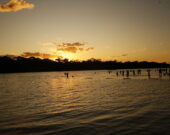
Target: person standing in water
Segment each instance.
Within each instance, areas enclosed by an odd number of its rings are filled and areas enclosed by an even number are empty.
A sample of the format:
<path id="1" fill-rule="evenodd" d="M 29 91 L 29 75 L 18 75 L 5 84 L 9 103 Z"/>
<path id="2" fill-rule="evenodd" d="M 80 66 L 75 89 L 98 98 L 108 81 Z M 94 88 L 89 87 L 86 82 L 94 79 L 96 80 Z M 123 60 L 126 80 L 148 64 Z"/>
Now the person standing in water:
<path id="1" fill-rule="evenodd" d="M 149 69 L 147 71 L 149 80 L 151 76 L 151 74 L 150 72 L 152 71 Z"/>
<path id="2" fill-rule="evenodd" d="M 162 69 L 159 69 L 159 78 L 162 78 Z"/>
<path id="3" fill-rule="evenodd" d="M 69 77 L 69 73 L 68 72 L 66 73 L 65 71 L 64 75 L 68 78 Z"/>
<path id="4" fill-rule="evenodd" d="M 137 71 L 138 75 L 141 75 L 141 70 L 139 68 Z"/>
<path id="5" fill-rule="evenodd" d="M 133 72 L 133 76 L 137 75 L 135 74 L 135 70 L 131 71 Z"/>
<path id="6" fill-rule="evenodd" d="M 117 78 L 119 75 L 119 73 L 117 71 L 116 74 Z"/>
<path id="7" fill-rule="evenodd" d="M 129 78 L 129 70 L 127 70 L 126 73 L 126 77 Z"/>
<path id="8" fill-rule="evenodd" d="M 122 76 L 124 76 L 124 71 L 122 71 Z"/>

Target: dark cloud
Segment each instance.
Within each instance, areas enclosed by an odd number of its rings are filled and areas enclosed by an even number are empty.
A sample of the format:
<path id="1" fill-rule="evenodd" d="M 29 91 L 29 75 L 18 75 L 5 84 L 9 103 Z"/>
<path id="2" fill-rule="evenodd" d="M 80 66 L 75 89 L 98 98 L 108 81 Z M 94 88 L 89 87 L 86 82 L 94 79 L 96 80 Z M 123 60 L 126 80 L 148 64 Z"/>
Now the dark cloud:
<path id="1" fill-rule="evenodd" d="M 91 47 L 89 48 L 84 49 L 87 51 L 94 50 L 94 47 Z"/>
<path id="2" fill-rule="evenodd" d="M 128 56 L 128 54 L 122 54 L 123 57 Z"/>
<path id="3" fill-rule="evenodd" d="M 4 57 L 5 56 L 10 58 L 15 59 L 19 56 L 16 55 L 8 54 L 4 55 L 0 55 L 0 57 Z"/>
<path id="4" fill-rule="evenodd" d="M 86 43 L 75 42 L 73 43 L 68 43 L 56 44 L 57 46 L 62 47 L 75 47 L 84 46 L 85 44 Z"/>
<path id="5" fill-rule="evenodd" d="M 30 9 L 34 8 L 34 4 L 27 3 L 26 1 L 22 0 L 11 0 L 7 3 L 3 4 L 0 5 L 0 12 L 5 12 L 18 11 L 24 9 Z"/>
<path id="6" fill-rule="evenodd" d="M 5 57 L 3 56 L 9 57 L 13 59 L 15 59 L 20 56 L 25 58 L 36 57 L 37 58 L 48 59 L 63 58 L 62 56 L 54 54 L 43 53 L 37 52 L 25 52 L 20 55 L 11 55 L 13 54 L 0 55 L 0 57 Z"/>
<path id="7" fill-rule="evenodd" d="M 76 53 L 79 49 L 80 48 L 72 47 L 66 47 L 64 48 L 59 48 L 56 50 L 64 52 Z"/>
<path id="8" fill-rule="evenodd" d="M 112 55 L 113 58 L 124 57 L 128 56 L 128 54 L 121 54 L 123 55 L 113 56 Z"/>
<path id="9" fill-rule="evenodd" d="M 68 43 L 64 43 L 50 42 L 46 42 L 41 44 L 44 46 L 53 46 L 57 47 L 57 51 L 65 52 L 74 53 L 86 51 L 94 50 L 94 48 L 92 47 L 88 47 L 90 48 L 83 47 L 87 45 L 87 43 L 83 42 L 76 42 L 70 43 L 66 42 Z"/>
<path id="10" fill-rule="evenodd" d="M 33 57 L 41 58 L 46 59 L 58 58 L 62 58 L 63 57 L 55 54 L 51 54 L 36 52 L 25 52 L 21 54 L 21 56 L 26 58 Z"/>
<path id="11" fill-rule="evenodd" d="M 60 51 L 73 53 L 77 53 L 79 51 L 80 52 L 93 50 L 94 48 L 93 47 L 89 48 L 84 48 L 70 47 L 67 47 L 63 48 L 59 48 L 56 50 Z"/>
<path id="12" fill-rule="evenodd" d="M 83 47 L 87 44 L 85 43 L 78 42 L 70 43 L 62 43 L 58 44 L 60 43 L 50 42 L 52 43 L 46 43 L 43 45 L 53 45 L 51 44 L 56 45 L 57 49 L 57 51 L 67 52 L 71 53 L 75 53 L 80 52 L 93 50 L 95 48 L 91 47 L 87 48 Z"/>
<path id="13" fill-rule="evenodd" d="M 166 42 L 161 42 L 160 45 L 163 46 L 168 46 L 168 43 Z"/>
<path id="14" fill-rule="evenodd" d="M 84 51 L 84 48 L 79 48 L 79 51 Z"/>

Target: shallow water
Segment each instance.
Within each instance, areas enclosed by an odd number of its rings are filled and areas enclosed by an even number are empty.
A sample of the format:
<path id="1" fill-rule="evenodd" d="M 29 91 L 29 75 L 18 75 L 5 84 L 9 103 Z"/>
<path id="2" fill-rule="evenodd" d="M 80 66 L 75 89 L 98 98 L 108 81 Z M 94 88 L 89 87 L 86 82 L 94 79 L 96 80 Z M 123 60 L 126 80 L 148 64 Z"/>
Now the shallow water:
<path id="1" fill-rule="evenodd" d="M 70 78 L 64 77 L 64 72 L 25 73 L 5 74 L 0 74 L 0 135 L 96 135 L 159 135 L 157 134 L 166 135 L 170 134 L 170 80 L 168 76 L 166 77 L 158 78 L 157 72 L 152 71 L 151 79 L 148 80 L 147 73 L 143 71 L 141 76 L 131 76 L 130 79 L 122 79 L 125 77 L 115 75 L 116 70 L 109 74 L 107 71 L 69 71 Z"/>

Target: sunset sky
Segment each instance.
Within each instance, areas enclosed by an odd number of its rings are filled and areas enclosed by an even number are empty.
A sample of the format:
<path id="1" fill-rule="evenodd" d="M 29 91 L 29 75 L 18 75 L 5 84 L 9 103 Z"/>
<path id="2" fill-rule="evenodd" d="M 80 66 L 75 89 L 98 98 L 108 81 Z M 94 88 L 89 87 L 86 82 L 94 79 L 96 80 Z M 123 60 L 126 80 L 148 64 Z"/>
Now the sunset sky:
<path id="1" fill-rule="evenodd" d="M 55 58 L 60 57 L 77 60 L 76 59 L 82 60 L 92 58 L 96 58 L 104 60 L 134 61 L 136 60 L 141 61 L 145 60 L 147 61 L 170 62 L 170 0 L 24 0 L 0 0 L 0 55 L 12 54 L 13 55 L 21 55 L 25 57 L 32 56 L 55 59 Z"/>

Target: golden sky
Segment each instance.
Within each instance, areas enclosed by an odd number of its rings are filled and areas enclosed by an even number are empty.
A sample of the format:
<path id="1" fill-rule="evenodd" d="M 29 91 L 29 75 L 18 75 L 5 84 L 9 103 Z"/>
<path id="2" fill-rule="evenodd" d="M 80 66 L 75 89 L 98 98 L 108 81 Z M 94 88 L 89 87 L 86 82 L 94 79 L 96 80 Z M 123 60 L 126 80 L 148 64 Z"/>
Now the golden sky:
<path id="1" fill-rule="evenodd" d="M 10 54 L 17 55 L 21 55 L 25 57 L 32 56 L 54 59 L 58 57 L 82 60 L 92 58 L 96 58 L 104 60 L 136 61 L 135 60 L 141 61 L 144 60 L 149 61 L 170 62 L 170 0 L 0 0 L 0 55 Z"/>

